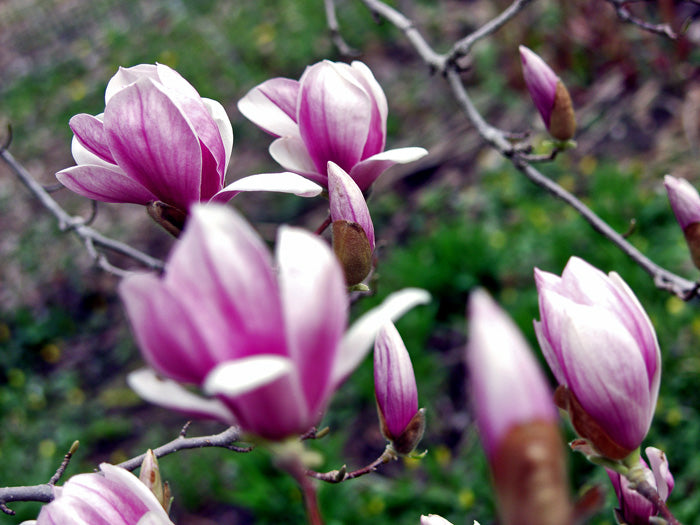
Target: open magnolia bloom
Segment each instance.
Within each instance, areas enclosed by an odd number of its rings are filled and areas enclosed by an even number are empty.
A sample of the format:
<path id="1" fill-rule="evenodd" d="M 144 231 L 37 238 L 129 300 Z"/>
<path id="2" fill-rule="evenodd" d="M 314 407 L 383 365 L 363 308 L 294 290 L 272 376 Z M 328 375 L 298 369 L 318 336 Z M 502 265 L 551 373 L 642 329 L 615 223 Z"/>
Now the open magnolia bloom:
<path id="1" fill-rule="evenodd" d="M 142 353 L 154 370 L 137 371 L 130 376 L 129 383 L 144 399 L 177 410 L 239 424 L 245 431 L 273 441 L 305 432 L 318 422 L 330 396 L 367 353 L 380 326 L 430 297 L 422 290 L 408 289 L 387 298 L 382 305 L 361 317 L 346 334 L 348 299 L 342 271 L 332 251 L 319 237 L 302 230 L 284 226 L 279 229 L 274 263 L 264 242 L 241 216 L 221 205 L 194 205 L 190 221 L 169 259 L 164 277 L 144 273 L 125 278 L 119 289 Z M 199 386 L 212 398 L 204 399 L 181 387 L 179 383 Z M 157 374 L 175 381 L 161 380 Z"/>
<path id="2" fill-rule="evenodd" d="M 657 402 L 661 370 L 661 356 L 654 329 L 648 316 L 632 291 L 617 273 L 605 274 L 580 258 L 571 257 L 561 276 L 535 269 L 535 278 L 539 295 L 540 321 L 535 323 L 536 334 L 546 360 L 560 385 L 556 393 L 557 404 L 569 412 L 572 423 L 578 434 L 589 442 L 599 455 L 615 460 L 621 460 L 637 449 L 648 432 Z"/>
<path id="3" fill-rule="evenodd" d="M 237 181 L 224 188 L 225 176 L 233 145 L 232 126 L 222 105 L 214 100 L 201 97 L 193 86 L 174 70 L 162 64 L 143 64 L 128 68 L 120 68 L 107 85 L 105 96 L 105 111 L 99 115 L 78 114 L 71 118 L 70 126 L 74 134 L 72 152 L 77 165 L 56 173 L 58 180 L 72 191 L 89 198 L 106 202 L 146 204 L 160 202 L 185 214 L 194 202 L 226 201 L 241 191 L 285 191 L 307 196 L 317 195 L 322 189 L 301 177 L 289 173 L 282 178 L 254 176 L 243 182 Z"/>
<path id="4" fill-rule="evenodd" d="M 120 467 L 103 463 L 98 473 L 81 474 L 71 477 L 63 486 L 54 488 L 54 500 L 42 508 L 36 521 L 26 521 L 21 525 L 174 525 L 154 494 L 132 473 Z"/>
<path id="5" fill-rule="evenodd" d="M 307 67 L 299 81 L 286 78 L 273 78 L 253 88 L 237 103 L 241 113 L 269 134 L 278 137 L 270 146 L 270 155 L 286 169 L 299 174 L 323 186 L 328 187 L 327 167 L 330 160 L 347 172 L 363 192 L 387 169 L 395 164 L 415 161 L 427 154 L 425 149 L 417 147 L 402 148 L 385 151 L 386 127 L 388 108 L 385 94 L 368 67 L 358 60 L 348 64 L 325 60 Z"/>

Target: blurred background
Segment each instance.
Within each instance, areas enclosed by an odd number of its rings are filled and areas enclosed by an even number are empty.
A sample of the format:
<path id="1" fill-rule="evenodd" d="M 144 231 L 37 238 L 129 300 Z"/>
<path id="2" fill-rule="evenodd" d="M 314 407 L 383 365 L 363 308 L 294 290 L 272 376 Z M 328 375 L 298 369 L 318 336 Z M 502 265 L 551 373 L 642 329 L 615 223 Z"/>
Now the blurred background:
<path id="1" fill-rule="evenodd" d="M 389 99 L 388 147 L 424 146 L 431 154 L 416 164 L 393 168 L 376 183 L 369 203 L 380 245 L 372 296 L 356 303 L 354 317 L 400 287 L 417 286 L 431 291 L 434 301 L 404 317 L 397 325 L 413 358 L 421 405 L 427 408 L 426 458 L 391 463 L 374 474 L 347 483 L 320 486 L 320 503 L 327 524 L 359 522 L 414 524 L 421 514 L 438 513 L 456 523 L 495 523 L 488 472 L 468 408 L 463 357 L 467 328 L 463 313 L 469 290 L 485 286 L 516 320 L 539 356 L 531 324 L 538 315 L 532 267 L 559 273 L 571 255 L 579 255 L 605 271 L 618 271 L 636 292 L 656 326 L 664 358 L 661 394 L 654 425 L 645 443 L 666 450 L 677 485 L 668 504 L 683 524 L 700 524 L 700 394 L 700 309 L 654 288 L 651 278 L 567 207 L 533 185 L 484 144 L 459 111 L 443 78 L 432 76 L 395 27 L 377 23 L 359 1 L 337 1 L 341 34 L 373 71 Z M 491 123 L 512 131 L 532 130 L 536 150 L 547 151 L 544 131 L 522 81 L 517 46 L 523 43 L 541 55 L 561 76 L 573 97 L 579 123 L 578 146 L 541 170 L 575 193 L 654 261 L 693 280 L 698 278 L 662 188 L 662 175 L 670 173 L 700 185 L 700 73 L 698 6 L 665 0 L 635 4 L 635 13 L 651 21 L 689 26 L 685 37 L 676 43 L 620 22 L 604 0 L 538 1 L 493 37 L 480 42 L 470 55 L 464 77 L 475 103 Z M 54 172 L 71 165 L 69 118 L 76 113 L 98 114 L 104 108 L 104 87 L 119 66 L 163 62 L 175 68 L 205 96 L 221 101 L 233 122 L 235 144 L 227 181 L 251 174 L 279 170 L 266 151 L 272 139 L 238 114 L 235 103 L 254 85 L 273 76 L 299 77 L 307 65 L 323 59 L 341 60 L 328 35 L 322 1 L 106 0 L 2 0 L 0 8 L 0 138 L 9 123 L 15 132 L 10 151 L 43 184 L 55 184 Z M 2 164 L 0 168 L 0 486 L 46 483 L 75 438 L 82 442 L 66 476 L 93 470 L 101 461 L 118 462 L 177 437 L 185 419 L 142 402 L 125 386 L 125 373 L 143 365 L 116 295 L 117 279 L 95 268 L 78 239 L 58 231 L 55 221 Z M 181 452 L 160 461 L 174 492 L 173 520 L 180 525 L 305 522 L 301 497 L 292 479 L 277 470 L 265 449 L 243 454 L 214 449 Z M 335 396 L 323 422 L 331 428 L 330 436 L 310 446 L 324 455 L 322 470 L 363 467 L 385 448 L 376 420 L 369 358 Z M 399 7 L 412 18 L 434 48 L 441 52 L 508 6 L 505 0 L 398 1 Z M 322 200 L 253 193 L 232 201 L 271 243 L 280 221 L 316 229 L 327 213 Z M 95 228 L 161 258 L 166 256 L 174 241 L 149 220 L 141 207 L 100 204 Z M 613 524 L 614 494 L 603 471 L 570 454 L 571 482 L 575 495 L 598 482 L 608 490 L 607 506 L 590 523 Z M 89 215 L 90 203 L 64 190 L 53 195 L 70 213 Z M 38 514 L 39 504 L 16 503 L 17 517 L 0 515 L 0 524 L 17 524 Z M 190 435 L 218 432 L 220 426 L 194 422 Z M 566 440 L 574 437 L 569 426 L 561 424 Z"/>

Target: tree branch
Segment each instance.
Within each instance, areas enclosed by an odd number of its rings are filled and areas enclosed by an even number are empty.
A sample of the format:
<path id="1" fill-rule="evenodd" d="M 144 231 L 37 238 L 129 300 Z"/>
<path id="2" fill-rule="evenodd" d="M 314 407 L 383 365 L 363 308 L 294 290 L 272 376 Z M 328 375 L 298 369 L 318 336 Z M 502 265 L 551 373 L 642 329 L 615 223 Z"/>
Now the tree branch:
<path id="1" fill-rule="evenodd" d="M 360 52 L 347 44 L 343 38 L 339 28 L 336 12 L 335 0 L 324 0 L 325 11 L 328 27 L 331 35 L 331 39 L 341 55 L 348 57 L 356 57 L 360 55 Z"/>
<path id="2" fill-rule="evenodd" d="M 86 224 L 90 221 L 68 214 L 13 156 L 5 147 L 1 147 L 0 152 L 1 158 L 18 178 L 50 213 L 57 219 L 59 228 L 62 232 L 73 231 L 83 242 L 90 256 L 100 268 L 119 277 L 130 275 L 131 271 L 114 266 L 98 248 L 102 248 L 128 257 L 150 269 L 161 270 L 165 267 L 163 261 L 152 257 L 126 244 L 103 235 Z"/>
<path id="3" fill-rule="evenodd" d="M 188 438 L 181 433 L 176 439 L 153 450 L 153 452 L 158 458 L 184 450 L 188 449 L 216 447 L 243 453 L 251 451 L 253 447 L 239 447 L 232 444 L 240 439 L 240 431 L 238 427 L 232 426 L 218 434 Z M 53 489 L 55 483 L 63 472 L 72 455 L 77 447 L 76 442 L 66 456 L 49 483 L 31 486 L 0 487 L 0 511 L 10 515 L 15 515 L 14 511 L 8 508 L 6 504 L 21 501 L 30 501 L 48 503 L 54 499 Z M 145 454 L 142 454 L 117 465 L 127 470 L 132 471 L 141 465 Z"/>
<path id="4" fill-rule="evenodd" d="M 334 484 L 357 478 L 375 471 L 382 464 L 387 463 L 398 458 L 398 456 L 389 444 L 382 454 L 370 464 L 354 471 L 348 472 L 345 465 L 339 469 L 322 473 L 312 470 L 307 470 L 306 475 L 326 482 Z"/>
<path id="5" fill-rule="evenodd" d="M 378 0 L 360 0 L 375 13 L 383 17 L 403 31 L 417 52 L 428 65 L 444 73 L 456 100 L 483 139 L 506 158 L 510 159 L 514 166 L 532 181 L 572 207 L 595 229 L 619 248 L 644 270 L 651 275 L 657 288 L 673 293 L 684 300 L 688 300 L 698 294 L 698 285 L 661 267 L 649 259 L 572 194 L 547 177 L 531 165 L 522 149 L 512 144 L 509 134 L 488 124 L 474 105 L 465 88 L 455 62 L 446 58 L 454 55 L 437 55 L 420 35 L 413 23 L 396 10 Z M 491 34 L 522 10 L 532 0 L 515 0 L 507 9 L 473 33 L 462 39 L 454 46 L 452 53 L 468 52 L 475 42 L 484 37 Z M 620 3 L 622 0 L 607 0 Z"/>
<path id="6" fill-rule="evenodd" d="M 635 25 L 647 31 L 667 37 L 673 40 L 677 40 L 679 38 L 679 34 L 675 32 L 669 24 L 652 24 L 632 15 L 628 8 L 627 9 L 626 4 L 630 3 L 630 0 L 605 0 L 612 5 L 616 12 L 618 17 L 621 21 Z"/>

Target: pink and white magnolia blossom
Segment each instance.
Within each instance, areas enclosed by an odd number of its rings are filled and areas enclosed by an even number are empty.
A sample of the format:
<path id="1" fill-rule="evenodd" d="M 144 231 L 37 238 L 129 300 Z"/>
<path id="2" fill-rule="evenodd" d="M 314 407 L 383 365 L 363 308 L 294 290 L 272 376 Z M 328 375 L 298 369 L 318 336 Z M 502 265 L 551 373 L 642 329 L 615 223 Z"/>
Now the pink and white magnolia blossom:
<path id="1" fill-rule="evenodd" d="M 374 377 L 375 393 L 383 435 L 392 443 L 396 452 L 407 454 L 413 451 L 423 435 L 425 418 L 423 409 L 419 410 L 417 386 L 413 369 L 409 354 L 395 326 L 390 321 L 381 328 L 374 345 Z"/>
<path id="2" fill-rule="evenodd" d="M 476 419 L 483 447 L 489 457 L 493 456 L 509 431 L 519 425 L 537 421 L 552 423 L 559 419 L 547 381 L 523 335 L 512 320 L 485 291 L 478 289 L 470 295 L 468 311 L 469 337 L 466 349 L 470 391 Z"/>
<path id="3" fill-rule="evenodd" d="M 631 525 L 649 525 L 651 517 L 657 515 L 654 505 L 646 498 L 630 487 L 630 483 L 627 478 L 612 470 L 605 468 L 612 483 L 620 506 L 616 511 L 622 524 Z M 645 451 L 651 465 L 651 470 L 645 461 L 640 456 L 639 463 L 644 472 L 644 478 L 658 493 L 661 499 L 665 502 L 674 486 L 674 480 L 669 468 L 667 457 L 663 451 L 653 447 L 647 447 Z"/>
<path id="4" fill-rule="evenodd" d="M 72 152 L 77 165 L 56 173 L 58 180 L 69 189 L 88 198 L 106 202 L 146 204 L 160 201 L 185 213 L 194 202 L 226 201 L 241 191 L 285 191 L 307 196 L 317 195 L 322 189 L 292 174 L 282 179 L 257 175 L 242 182 L 236 181 L 224 189 L 224 182 L 233 144 L 232 126 L 222 105 L 214 100 L 201 97 L 193 86 L 174 70 L 163 64 L 141 64 L 128 68 L 120 68 L 107 85 L 105 96 L 105 111 L 100 115 L 79 114 L 72 117 L 69 124 L 74 133 Z"/>
<path id="5" fill-rule="evenodd" d="M 635 295 L 617 273 L 605 274 L 580 258 L 571 257 L 561 276 L 535 269 L 541 321 L 534 323 L 537 336 L 546 360 L 560 385 L 560 390 L 577 432 L 591 443 L 600 454 L 612 459 L 622 459 L 639 447 L 650 426 L 658 396 L 661 368 L 660 350 L 652 324 Z"/>
<path id="6" fill-rule="evenodd" d="M 299 81 L 286 78 L 272 78 L 250 90 L 237 104 L 241 113 L 265 131 L 278 138 L 270 145 L 270 155 L 286 169 L 299 174 L 323 186 L 328 187 L 327 167 L 330 160 L 349 174 L 363 192 L 384 172 L 394 164 L 412 162 L 427 154 L 426 149 L 415 147 L 402 148 L 385 151 L 386 127 L 388 108 L 385 94 L 367 66 L 358 60 L 348 64 L 325 60 L 306 68 Z"/>
<path id="7" fill-rule="evenodd" d="M 319 237 L 299 229 L 284 226 L 279 229 L 274 263 L 264 242 L 241 216 L 221 205 L 194 205 L 187 228 L 168 260 L 164 277 L 144 273 L 125 278 L 119 289 L 142 354 L 154 370 L 135 371 L 129 378 L 130 385 L 144 399 L 174 409 L 239 425 L 246 431 L 273 441 L 305 432 L 318 422 L 331 394 L 367 353 L 381 324 L 429 298 L 423 290 L 408 289 L 391 296 L 379 307 L 361 317 L 346 334 L 348 299 L 341 269 L 331 250 Z M 184 389 L 179 383 L 197 385 L 212 398 L 205 399 Z M 155 373 L 171 379 L 162 381 Z"/>
<path id="8" fill-rule="evenodd" d="M 54 500 L 42 508 L 37 519 L 33 521 L 25 521 L 23 525 L 174 525 L 154 494 L 132 473 L 120 467 L 103 463 L 98 473 L 80 474 L 72 477 L 62 486 L 54 488 Z"/>

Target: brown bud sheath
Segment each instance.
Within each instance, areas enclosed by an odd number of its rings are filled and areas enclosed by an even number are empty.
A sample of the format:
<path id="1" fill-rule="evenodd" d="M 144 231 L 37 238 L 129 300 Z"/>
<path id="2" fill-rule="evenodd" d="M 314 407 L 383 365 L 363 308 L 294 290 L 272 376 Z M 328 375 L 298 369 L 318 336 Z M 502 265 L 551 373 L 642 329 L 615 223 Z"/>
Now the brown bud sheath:
<path id="1" fill-rule="evenodd" d="M 425 430 L 425 409 L 421 407 L 400 435 L 394 439 L 390 438 L 395 451 L 400 454 L 407 455 L 414 451 L 416 447 L 421 440 Z"/>
<path id="2" fill-rule="evenodd" d="M 177 238 L 184 228 L 187 217 L 186 212 L 160 201 L 151 201 L 146 207 L 147 212 L 150 217 L 172 235 Z"/>
<path id="3" fill-rule="evenodd" d="M 352 286 L 361 282 L 366 278 L 372 267 L 372 252 L 368 238 L 363 229 L 358 223 L 343 220 L 333 221 L 332 227 L 333 249 L 342 266 L 344 272 L 347 286 Z"/>
<path id="4" fill-rule="evenodd" d="M 603 457 L 614 460 L 618 460 L 626 458 L 632 451 L 614 442 L 603 429 L 583 408 L 575 396 L 567 387 L 561 385 L 556 388 L 554 396 L 555 403 L 562 409 L 567 411 L 573 426 L 579 436 L 580 436 L 590 443 L 597 452 Z"/>
<path id="5" fill-rule="evenodd" d="M 696 267 L 700 269 L 700 223 L 695 222 L 688 225 L 684 230 L 684 234 L 693 262 Z"/>
<path id="6" fill-rule="evenodd" d="M 571 99 L 568 90 L 560 80 L 556 83 L 556 89 L 554 101 L 550 118 L 549 131 L 552 136 L 558 140 L 563 141 L 570 140 L 574 136 L 576 128 L 576 122 Z"/>
<path id="7" fill-rule="evenodd" d="M 554 422 L 542 421 L 535 421 L 515 426 L 505 435 L 491 459 L 491 467 L 498 499 L 502 525 L 572 525 L 572 509 L 569 494 L 563 447 L 558 427 Z"/>

